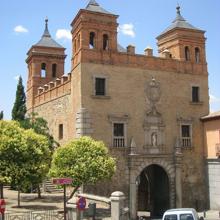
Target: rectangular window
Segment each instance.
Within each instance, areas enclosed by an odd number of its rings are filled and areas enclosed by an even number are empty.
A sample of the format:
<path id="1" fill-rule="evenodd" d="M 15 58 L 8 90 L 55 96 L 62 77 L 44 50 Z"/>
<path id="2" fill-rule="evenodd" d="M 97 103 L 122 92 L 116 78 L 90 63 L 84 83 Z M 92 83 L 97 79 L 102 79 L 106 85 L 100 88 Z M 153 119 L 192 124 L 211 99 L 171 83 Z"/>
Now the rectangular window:
<path id="1" fill-rule="evenodd" d="M 182 147 L 191 147 L 191 125 L 181 125 L 181 135 Z"/>
<path id="2" fill-rule="evenodd" d="M 175 214 L 171 214 L 169 215 L 165 215 L 165 216 L 164 220 L 177 220 L 177 215 Z"/>
<path id="3" fill-rule="evenodd" d="M 63 124 L 59 124 L 59 140 L 63 139 Z"/>
<path id="4" fill-rule="evenodd" d="M 125 147 L 125 142 L 124 127 L 124 123 L 114 123 L 113 126 L 113 146 L 116 147 Z"/>
<path id="5" fill-rule="evenodd" d="M 199 87 L 197 86 L 193 86 L 192 89 L 192 102 L 199 102 Z"/>
<path id="6" fill-rule="evenodd" d="M 193 214 L 188 213 L 190 214 L 180 214 L 180 220 L 194 220 L 193 216 L 191 215 Z"/>
<path id="7" fill-rule="evenodd" d="M 102 95 L 102 96 L 106 95 L 106 79 L 104 78 L 95 78 L 95 95 Z"/>

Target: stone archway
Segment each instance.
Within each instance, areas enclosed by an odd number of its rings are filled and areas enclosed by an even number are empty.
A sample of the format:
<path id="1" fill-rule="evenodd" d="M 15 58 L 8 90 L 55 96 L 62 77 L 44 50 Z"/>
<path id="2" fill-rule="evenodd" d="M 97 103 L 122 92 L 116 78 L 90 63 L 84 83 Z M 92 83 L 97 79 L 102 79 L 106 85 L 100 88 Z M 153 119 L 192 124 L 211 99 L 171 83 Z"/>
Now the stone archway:
<path id="1" fill-rule="evenodd" d="M 169 187 L 169 179 L 167 174 L 165 170 L 160 166 L 153 164 L 144 169 L 140 174 L 138 178 L 137 201 L 137 207 L 138 211 L 147 211 L 151 213 L 151 217 L 162 216 L 165 210 L 169 209 L 170 208 Z"/>
<path id="2" fill-rule="evenodd" d="M 152 165 L 155 165 L 161 167 L 161 169 L 165 172 L 168 179 L 169 208 L 173 208 L 176 207 L 176 186 L 175 188 L 176 181 L 175 176 L 176 178 L 175 169 L 176 171 L 174 161 L 171 160 L 167 158 L 155 158 L 131 157 L 130 160 L 131 167 L 130 170 L 130 181 L 129 179 L 130 185 L 129 200 L 130 206 L 129 204 L 130 210 L 130 215 L 131 219 L 136 219 L 138 208 L 138 185 L 140 181 L 140 174 L 148 167 Z M 145 182 L 146 184 L 146 179 Z"/>

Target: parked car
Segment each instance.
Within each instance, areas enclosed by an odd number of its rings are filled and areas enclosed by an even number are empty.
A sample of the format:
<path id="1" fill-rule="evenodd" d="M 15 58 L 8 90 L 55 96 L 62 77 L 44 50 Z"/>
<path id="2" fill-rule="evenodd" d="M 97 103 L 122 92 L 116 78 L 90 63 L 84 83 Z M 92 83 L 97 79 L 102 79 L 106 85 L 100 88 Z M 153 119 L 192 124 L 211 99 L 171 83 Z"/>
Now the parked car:
<path id="1" fill-rule="evenodd" d="M 203 217 L 201 217 L 199 218 L 198 214 L 195 209 L 191 208 L 180 208 L 176 209 L 170 209 L 164 212 L 162 220 L 203 220 Z"/>

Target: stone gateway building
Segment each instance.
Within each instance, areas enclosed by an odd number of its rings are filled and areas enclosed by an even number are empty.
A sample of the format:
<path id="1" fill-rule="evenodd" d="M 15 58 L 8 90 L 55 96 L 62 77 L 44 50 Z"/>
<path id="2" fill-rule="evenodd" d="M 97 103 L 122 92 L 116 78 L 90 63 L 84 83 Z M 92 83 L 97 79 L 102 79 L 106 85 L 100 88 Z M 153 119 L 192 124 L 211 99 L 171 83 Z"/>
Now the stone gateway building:
<path id="1" fill-rule="evenodd" d="M 48 30 L 48 21 L 46 20 L 45 30 L 39 42 L 31 47 L 27 54 L 28 75 L 27 90 L 27 107 L 29 112 L 36 112 L 47 120 L 52 135 L 62 144 L 73 138 L 88 135 L 95 139 L 104 141 L 111 153 L 117 160 L 117 170 L 111 182 L 101 183 L 94 186 L 85 186 L 85 190 L 97 194 L 109 196 L 114 191 L 122 191 L 127 195 L 131 216 L 135 220 L 137 210 L 150 211 L 152 215 L 158 215 L 168 208 L 175 207 L 194 207 L 201 210 L 206 207 L 208 194 L 206 185 L 203 131 L 203 126 L 200 118 L 209 114 L 208 77 L 205 48 L 205 32 L 189 24 L 182 16 L 178 5 L 176 17 L 170 26 L 157 37 L 159 56 L 154 56 L 151 48 L 146 48 L 143 54 L 135 54 L 135 46 L 129 45 L 126 50 L 117 43 L 117 16 L 105 10 L 95 0 L 90 0 L 86 8 L 80 10 L 71 23 L 72 29 L 72 63 L 71 72 L 64 76 L 65 49 L 53 40 Z"/>

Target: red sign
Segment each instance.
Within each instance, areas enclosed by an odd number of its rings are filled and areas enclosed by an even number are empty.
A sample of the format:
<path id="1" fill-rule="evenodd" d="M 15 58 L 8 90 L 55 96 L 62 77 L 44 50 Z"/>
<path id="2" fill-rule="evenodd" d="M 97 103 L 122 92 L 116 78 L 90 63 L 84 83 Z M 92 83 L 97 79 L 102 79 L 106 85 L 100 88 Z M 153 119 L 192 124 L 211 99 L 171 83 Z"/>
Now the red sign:
<path id="1" fill-rule="evenodd" d="M 2 215 L 5 211 L 6 205 L 6 203 L 4 199 L 0 199 L 0 212 Z"/>
<path id="2" fill-rule="evenodd" d="M 53 179 L 53 184 L 60 185 L 67 185 L 71 184 L 73 180 L 70 178 L 57 178 Z"/>
<path id="3" fill-rule="evenodd" d="M 77 202 L 77 208 L 81 211 L 85 210 L 86 205 L 86 201 L 85 197 L 79 197 L 79 198 Z"/>

